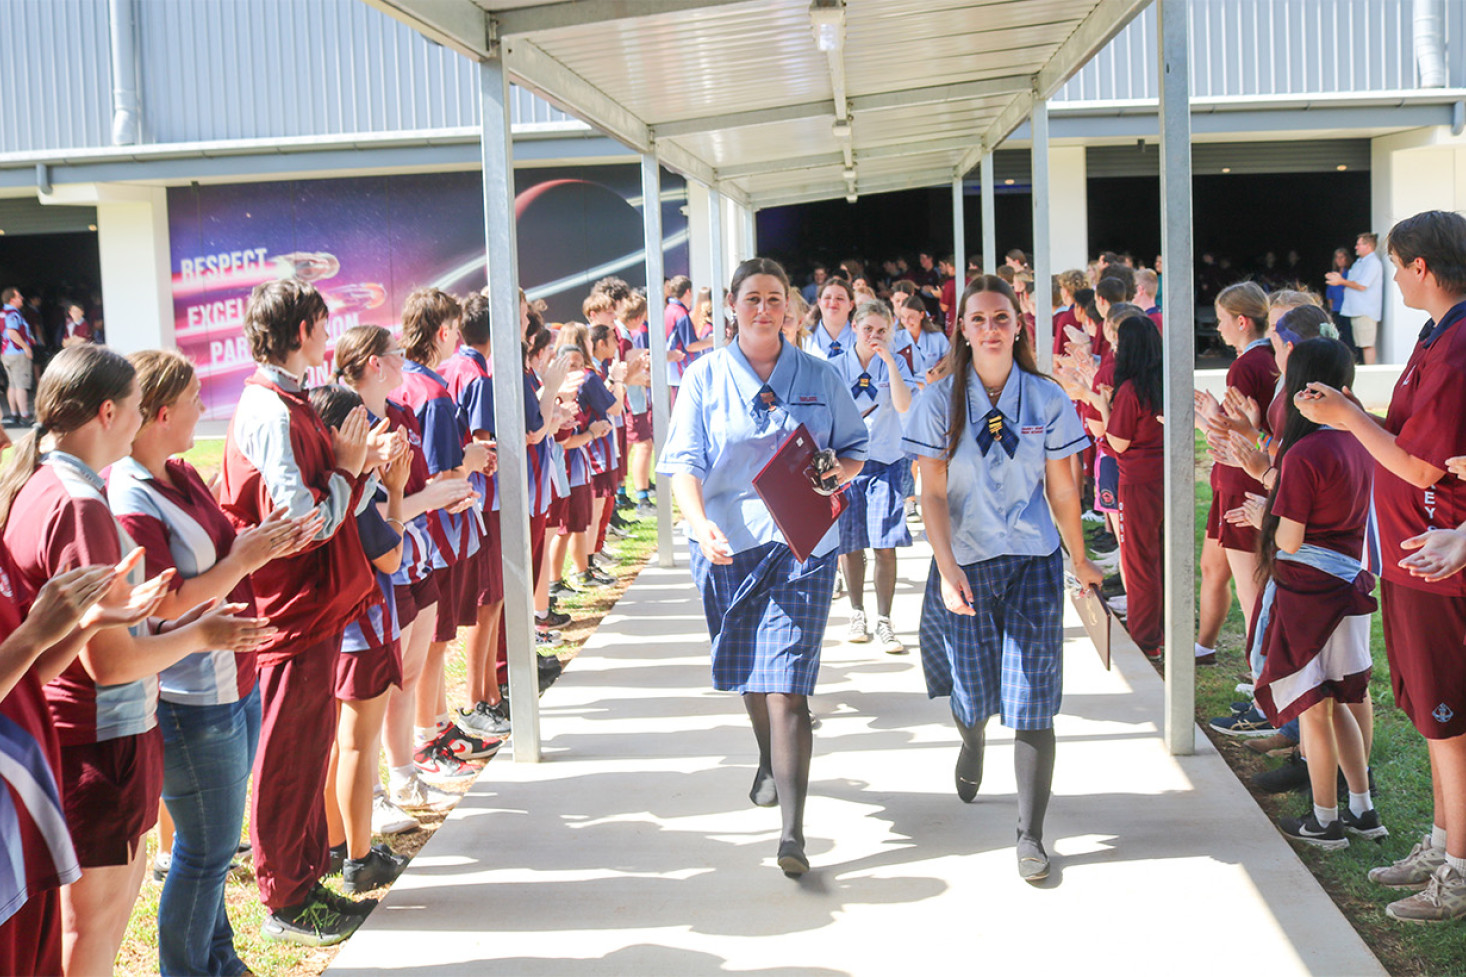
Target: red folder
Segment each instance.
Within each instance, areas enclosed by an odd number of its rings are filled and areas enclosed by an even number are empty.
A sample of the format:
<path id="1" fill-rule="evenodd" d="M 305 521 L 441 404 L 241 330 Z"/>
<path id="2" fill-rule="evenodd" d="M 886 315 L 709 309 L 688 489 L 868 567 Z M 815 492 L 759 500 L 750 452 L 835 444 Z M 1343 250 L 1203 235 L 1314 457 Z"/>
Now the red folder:
<path id="1" fill-rule="evenodd" d="M 803 563 L 838 519 L 846 504 L 842 493 L 825 496 L 816 491 L 806 472 L 821 447 L 802 423 L 783 443 L 764 467 L 753 479 L 753 487 L 763 501 L 796 558 Z"/>

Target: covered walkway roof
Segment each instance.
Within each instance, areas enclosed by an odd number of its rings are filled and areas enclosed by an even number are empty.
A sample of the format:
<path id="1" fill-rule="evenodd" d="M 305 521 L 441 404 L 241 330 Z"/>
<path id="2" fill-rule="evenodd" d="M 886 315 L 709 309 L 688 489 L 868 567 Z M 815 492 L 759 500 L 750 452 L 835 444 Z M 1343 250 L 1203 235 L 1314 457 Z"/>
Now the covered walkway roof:
<path id="1" fill-rule="evenodd" d="M 1150 0 L 653 0 L 583 0 L 545 4 L 525 0 L 366 0 L 428 36 L 478 61 L 499 54 L 514 81 L 670 168 L 752 208 L 942 184 L 963 177 L 1127 24 Z"/>

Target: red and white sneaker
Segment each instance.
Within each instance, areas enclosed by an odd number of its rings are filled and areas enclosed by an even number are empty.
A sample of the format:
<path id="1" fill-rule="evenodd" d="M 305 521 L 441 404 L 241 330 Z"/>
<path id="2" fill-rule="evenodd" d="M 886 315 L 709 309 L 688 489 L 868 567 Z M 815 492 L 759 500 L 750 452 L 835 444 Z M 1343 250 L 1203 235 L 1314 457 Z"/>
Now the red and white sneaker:
<path id="1" fill-rule="evenodd" d="M 503 744 L 503 740 L 496 737 L 487 737 L 481 738 L 450 724 L 438 737 L 438 742 L 460 760 L 464 761 L 477 760 L 486 760 L 494 756 Z"/>
<path id="2" fill-rule="evenodd" d="M 477 776 L 478 769 L 462 760 L 443 742 L 444 737 L 440 735 L 417 749 L 413 756 L 413 763 L 420 776 L 426 781 L 444 783 L 459 782 L 472 779 Z"/>

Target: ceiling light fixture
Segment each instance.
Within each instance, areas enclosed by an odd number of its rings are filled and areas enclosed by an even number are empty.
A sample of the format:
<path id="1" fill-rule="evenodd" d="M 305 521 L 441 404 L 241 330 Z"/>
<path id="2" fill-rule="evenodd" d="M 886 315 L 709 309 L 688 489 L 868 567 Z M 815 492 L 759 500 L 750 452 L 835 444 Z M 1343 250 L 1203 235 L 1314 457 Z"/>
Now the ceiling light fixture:
<path id="1" fill-rule="evenodd" d="M 839 52 L 844 46 L 844 6 L 842 0 L 814 0 L 809 9 L 809 13 L 812 30 L 818 50 L 827 53 Z"/>
<path id="2" fill-rule="evenodd" d="M 1231 172 L 1231 167 L 1221 167 L 1221 173 L 1226 174 Z"/>
<path id="3" fill-rule="evenodd" d="M 1336 170 L 1342 172 L 1347 170 L 1348 168 L 1346 164 L 1339 164 L 1336 166 Z"/>
<path id="4" fill-rule="evenodd" d="M 853 167 L 846 167 L 843 171 L 843 176 L 846 181 L 854 181 L 857 176 L 857 170 Z"/>
<path id="5" fill-rule="evenodd" d="M 1011 178 L 1008 178 L 1003 181 L 1005 186 L 1006 185 L 1010 186 L 1015 184 L 1015 180 Z"/>
<path id="6" fill-rule="evenodd" d="M 849 119 L 836 119 L 832 126 L 832 134 L 836 140 L 849 140 L 852 136 L 851 125 Z"/>
<path id="7" fill-rule="evenodd" d="M 847 203 L 852 204 L 856 203 L 858 200 L 858 194 L 852 192 L 847 194 L 845 198 Z"/>

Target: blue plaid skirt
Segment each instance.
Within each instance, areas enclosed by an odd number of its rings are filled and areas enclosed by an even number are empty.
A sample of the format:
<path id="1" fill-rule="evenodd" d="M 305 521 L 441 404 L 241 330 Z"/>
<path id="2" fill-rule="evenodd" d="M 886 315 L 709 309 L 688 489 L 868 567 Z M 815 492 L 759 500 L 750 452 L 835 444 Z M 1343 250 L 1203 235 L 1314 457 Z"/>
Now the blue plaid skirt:
<path id="1" fill-rule="evenodd" d="M 925 592 L 920 627 L 920 648 L 929 697 L 951 696 L 953 712 L 967 725 L 979 724 L 998 713 L 1004 726 L 1017 730 L 1048 729 L 1060 707 L 1062 692 L 1062 555 L 1058 550 L 1047 556 L 1001 556 L 964 567 L 975 600 L 975 617 L 950 613 L 942 600 L 940 575 L 933 559 Z"/>
<path id="2" fill-rule="evenodd" d="M 901 486 L 902 471 L 909 470 L 909 462 L 899 461 L 887 465 L 867 462 L 861 472 L 844 490 L 847 506 L 839 518 L 839 551 L 843 554 L 871 548 L 889 548 L 910 546 L 912 541 L 904 514 L 904 497 Z"/>
<path id="3" fill-rule="evenodd" d="M 817 681 L 821 648 L 832 603 L 836 558 L 835 552 L 799 564 L 786 544 L 776 541 L 734 555 L 732 565 L 715 565 L 704 557 L 697 542 L 691 544 L 691 565 L 694 581 L 701 595 L 711 639 L 712 676 L 714 689 L 744 693 L 780 693 L 811 694 Z"/>

